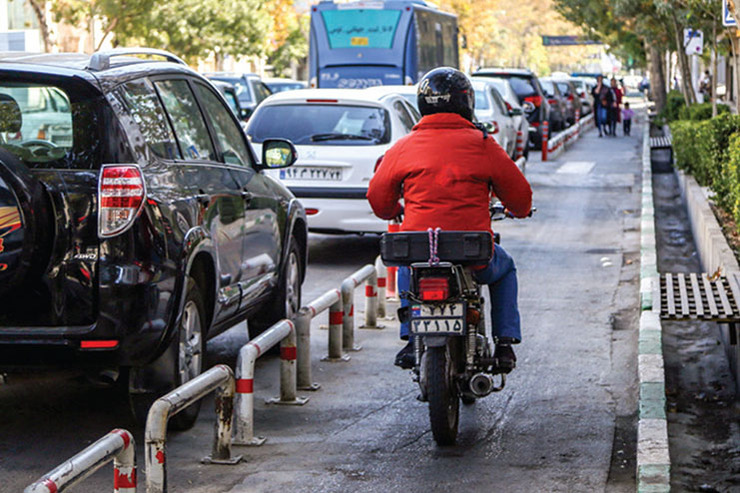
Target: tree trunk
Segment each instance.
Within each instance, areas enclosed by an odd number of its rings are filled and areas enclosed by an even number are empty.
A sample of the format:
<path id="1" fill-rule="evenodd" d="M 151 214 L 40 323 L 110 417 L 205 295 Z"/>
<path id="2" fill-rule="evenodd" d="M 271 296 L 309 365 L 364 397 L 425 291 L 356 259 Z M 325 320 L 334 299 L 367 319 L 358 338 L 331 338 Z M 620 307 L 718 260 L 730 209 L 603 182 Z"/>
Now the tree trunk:
<path id="1" fill-rule="evenodd" d="M 712 62 L 711 85 L 712 118 L 717 116 L 717 92 L 716 90 L 717 86 L 718 64 L 717 60 L 718 56 L 717 49 L 716 17 L 714 16 L 712 26 L 713 30 L 712 37 L 712 49 L 711 58 Z"/>
<path id="2" fill-rule="evenodd" d="M 652 98 L 656 106 L 656 112 L 660 113 L 664 108 L 666 104 L 666 89 L 664 72 L 663 68 L 662 51 L 654 45 L 650 45 L 645 41 L 645 47 L 647 54 L 648 68 L 650 75 L 650 90 L 652 94 Z"/>
<path id="3" fill-rule="evenodd" d="M 693 84 L 691 78 L 690 68 L 688 66 L 688 62 L 682 40 L 682 30 L 678 23 L 675 12 L 674 11 L 672 16 L 673 24 L 673 28 L 677 51 L 677 56 L 682 77 L 682 83 L 681 87 L 687 107 L 691 105 L 695 100 L 695 96 L 693 90 Z"/>
<path id="4" fill-rule="evenodd" d="M 41 33 L 45 52 L 51 52 L 51 43 L 49 30 L 45 14 L 45 2 L 42 0 L 29 0 L 29 2 L 39 23 Z"/>

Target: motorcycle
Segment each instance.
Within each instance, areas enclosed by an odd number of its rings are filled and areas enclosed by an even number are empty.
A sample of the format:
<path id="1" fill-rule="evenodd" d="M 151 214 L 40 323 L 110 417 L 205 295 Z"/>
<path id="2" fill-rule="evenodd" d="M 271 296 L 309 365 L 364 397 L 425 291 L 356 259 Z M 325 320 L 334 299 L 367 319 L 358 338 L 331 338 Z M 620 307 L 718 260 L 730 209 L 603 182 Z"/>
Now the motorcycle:
<path id="1" fill-rule="evenodd" d="M 412 377 L 422 390 L 419 399 L 428 402 L 431 428 L 436 443 L 443 446 L 453 445 L 457 439 L 460 401 L 471 405 L 475 400 L 505 389 L 507 370 L 500 368 L 494 356 L 494 343 L 485 331 L 485 307 L 481 287 L 473 278 L 473 267 L 489 264 L 493 253 L 492 241 L 500 242 L 498 233 L 493 240 L 489 232 L 476 232 L 442 231 L 438 229 L 425 232 L 385 233 L 381 240 L 381 256 L 386 265 L 404 266 L 410 268 L 410 286 L 408 291 L 400 294 L 409 300 L 408 306 L 399 310 L 399 319 L 410 322 L 410 336 L 413 342 L 415 361 Z M 492 220 L 508 217 L 501 203 L 491 205 Z"/>

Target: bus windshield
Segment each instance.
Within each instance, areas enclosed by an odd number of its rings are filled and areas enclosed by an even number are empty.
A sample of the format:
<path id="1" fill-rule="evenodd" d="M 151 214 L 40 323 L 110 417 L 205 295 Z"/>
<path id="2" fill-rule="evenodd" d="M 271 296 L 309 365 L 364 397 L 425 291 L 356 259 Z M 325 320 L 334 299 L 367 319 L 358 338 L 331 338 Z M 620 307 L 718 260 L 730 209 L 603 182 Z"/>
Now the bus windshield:
<path id="1" fill-rule="evenodd" d="M 374 48 L 391 49 L 401 12 L 397 10 L 363 9 L 347 9 L 345 10 L 326 10 L 321 13 L 328 37 L 330 49 L 345 48 Z"/>

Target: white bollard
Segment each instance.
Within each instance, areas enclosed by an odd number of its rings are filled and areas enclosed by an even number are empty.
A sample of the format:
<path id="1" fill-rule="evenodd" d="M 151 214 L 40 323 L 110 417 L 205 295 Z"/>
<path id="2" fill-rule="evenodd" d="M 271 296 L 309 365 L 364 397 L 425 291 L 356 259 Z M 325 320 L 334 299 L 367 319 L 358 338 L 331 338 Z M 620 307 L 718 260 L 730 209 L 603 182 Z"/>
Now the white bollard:
<path id="1" fill-rule="evenodd" d="M 312 316 L 310 308 L 304 307 L 299 312 L 294 320 L 295 324 L 297 341 L 297 359 L 296 363 L 297 369 L 297 390 L 303 390 L 314 391 L 320 388 L 319 384 L 313 382 L 312 376 L 310 351 L 310 328 Z"/>
<path id="2" fill-rule="evenodd" d="M 236 415 L 234 421 L 234 438 L 232 442 L 235 445 L 258 446 L 265 442 L 265 437 L 254 437 L 254 369 L 257 358 L 295 331 L 294 323 L 289 320 L 284 319 L 272 326 L 256 338 L 245 345 L 240 349 L 237 364 L 235 409 Z"/>
<path id="3" fill-rule="evenodd" d="M 375 267 L 377 274 L 377 279 L 378 293 L 377 297 L 378 303 L 377 314 L 378 318 L 387 318 L 387 312 L 386 288 L 387 278 L 387 269 L 379 255 L 375 262 Z"/>
<path id="4" fill-rule="evenodd" d="M 280 397 L 267 400 L 267 404 L 288 405 L 303 405 L 307 403 L 309 399 L 297 396 L 297 370 L 296 366 L 297 354 L 297 338 L 295 325 L 287 336 L 282 339 L 280 343 L 280 355 L 281 359 L 280 378 Z"/>

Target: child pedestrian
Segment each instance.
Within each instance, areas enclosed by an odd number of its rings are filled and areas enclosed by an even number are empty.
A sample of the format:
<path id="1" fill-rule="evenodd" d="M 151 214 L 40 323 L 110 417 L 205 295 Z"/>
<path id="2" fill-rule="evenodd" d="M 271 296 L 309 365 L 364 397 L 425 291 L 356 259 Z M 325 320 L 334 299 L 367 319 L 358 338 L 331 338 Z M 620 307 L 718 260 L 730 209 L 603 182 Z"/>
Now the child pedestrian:
<path id="1" fill-rule="evenodd" d="M 623 128 L 623 132 L 626 137 L 630 135 L 632 117 L 634 116 L 634 111 L 630 109 L 629 101 L 624 103 L 624 108 L 622 111 Z"/>

